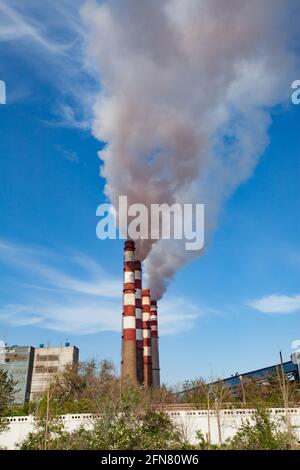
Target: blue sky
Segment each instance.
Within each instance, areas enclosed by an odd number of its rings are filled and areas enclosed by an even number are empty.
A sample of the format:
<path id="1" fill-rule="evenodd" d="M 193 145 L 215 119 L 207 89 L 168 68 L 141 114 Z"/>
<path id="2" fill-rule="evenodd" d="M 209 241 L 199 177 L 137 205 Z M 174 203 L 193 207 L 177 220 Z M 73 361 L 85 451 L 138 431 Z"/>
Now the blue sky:
<path id="1" fill-rule="evenodd" d="M 79 347 L 81 358 L 111 359 L 118 367 L 120 359 L 122 241 L 101 241 L 96 238 L 96 207 L 105 200 L 103 193 L 104 182 L 99 173 L 100 161 L 96 153 L 104 146 L 91 135 L 90 126 L 94 95 L 99 87 L 92 65 L 82 60 L 81 25 L 73 3 L 67 1 L 55 6 L 57 22 L 54 29 L 52 14 L 46 19 L 34 0 L 26 2 L 27 7 L 19 8 L 20 2 L 0 0 L 0 78 L 7 84 L 7 105 L 0 105 L 0 338 L 11 344 L 62 344 L 66 338 Z M 250 179 L 241 185 L 225 205 L 216 231 L 207 245 L 205 254 L 181 270 L 171 284 L 160 308 L 160 347 L 162 380 L 171 383 L 198 376 L 223 376 L 269 365 L 276 361 L 280 349 L 287 360 L 291 352 L 291 342 L 300 338 L 300 245 L 300 209 L 299 188 L 300 166 L 300 107 L 287 102 L 286 106 L 274 109 L 269 136 L 270 142 Z M 287 82 L 287 89 L 300 74 L 292 77 Z"/>

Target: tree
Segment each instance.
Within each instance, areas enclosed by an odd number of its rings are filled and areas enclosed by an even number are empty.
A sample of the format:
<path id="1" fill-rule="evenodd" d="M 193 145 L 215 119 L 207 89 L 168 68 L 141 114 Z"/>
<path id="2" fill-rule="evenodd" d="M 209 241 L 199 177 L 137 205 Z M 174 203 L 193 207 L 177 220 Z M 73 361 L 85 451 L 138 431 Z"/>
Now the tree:
<path id="1" fill-rule="evenodd" d="M 15 387 L 17 383 L 12 377 L 8 375 L 8 372 L 0 369 L 0 432 L 7 428 L 7 422 L 3 417 L 7 415 L 9 409 L 12 405 L 14 401 L 16 391 Z"/>
<path id="2" fill-rule="evenodd" d="M 36 419 L 34 427 L 34 431 L 29 433 L 26 439 L 19 445 L 19 449 L 24 450 L 58 450 L 62 449 L 61 444 L 64 440 L 68 439 L 69 435 L 64 429 L 63 423 L 58 416 L 54 416 L 46 418 L 45 416 Z"/>
<path id="3" fill-rule="evenodd" d="M 224 402 L 229 401 L 231 397 L 231 392 L 228 386 L 225 386 L 223 381 L 217 378 L 208 388 L 208 397 L 210 397 L 213 403 L 213 407 L 215 411 L 217 420 L 218 434 L 219 446 L 223 445 L 222 444 L 222 426 L 223 424 L 221 420 L 221 411 L 224 405 Z M 210 412 L 209 407 L 208 409 L 208 415 Z"/>
<path id="4" fill-rule="evenodd" d="M 140 449 L 149 450 L 157 450 L 180 449 L 184 444 L 181 438 L 180 434 L 166 413 L 147 410 L 143 416 L 138 417 L 133 414 L 128 415 L 122 414 L 115 416 L 109 427 L 107 422 L 100 418 L 95 421 L 92 431 L 81 428 L 68 436 L 68 437 L 62 444 L 62 449 L 101 450 L 136 450 Z"/>
<path id="5" fill-rule="evenodd" d="M 207 401 L 208 389 L 209 385 L 205 381 L 205 380 L 201 378 L 197 378 L 193 380 L 185 381 L 182 388 L 182 393 L 181 395 L 184 402 L 193 404 L 197 408 L 207 407 Z"/>
<path id="6" fill-rule="evenodd" d="M 99 406 L 107 396 L 114 392 L 119 393 L 120 386 L 119 381 L 115 374 L 113 365 L 108 361 L 101 361 L 99 366 L 93 361 L 82 362 L 77 365 L 66 366 L 64 372 L 58 375 L 52 385 L 53 395 L 53 400 L 57 401 L 60 407 L 61 413 L 78 413 L 87 412 L 89 413 L 96 412 Z"/>
<path id="7" fill-rule="evenodd" d="M 51 394 L 48 392 L 40 401 L 37 408 L 35 429 L 19 447 L 23 450 L 36 449 L 41 450 L 52 449 L 107 450 L 166 449 L 179 449 L 186 444 L 180 432 L 167 414 L 161 411 L 154 410 L 151 401 L 151 394 L 142 387 L 136 386 L 129 383 L 122 384 L 122 390 L 120 386 L 120 382 L 114 379 L 111 374 L 110 368 L 103 364 L 97 375 L 97 386 L 95 390 L 94 408 L 95 413 L 89 424 L 88 428 L 81 427 L 72 433 L 67 433 L 64 428 L 63 421 L 59 418 L 60 410 L 60 403 L 55 397 L 55 393 Z"/>

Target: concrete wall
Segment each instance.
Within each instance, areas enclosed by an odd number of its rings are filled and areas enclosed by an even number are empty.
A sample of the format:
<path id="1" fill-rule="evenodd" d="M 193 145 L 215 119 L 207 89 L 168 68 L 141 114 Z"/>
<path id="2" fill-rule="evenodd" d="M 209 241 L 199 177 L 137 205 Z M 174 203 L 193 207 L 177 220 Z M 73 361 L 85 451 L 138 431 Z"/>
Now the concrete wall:
<path id="1" fill-rule="evenodd" d="M 16 449 L 18 445 L 27 437 L 30 432 L 34 431 L 34 426 L 35 420 L 33 416 L 24 416 L 20 417 L 12 417 L 8 418 L 9 424 L 9 428 L 4 432 L 0 434 L 0 448 L 5 448 L 9 450 Z M 93 415 L 89 414 L 78 414 L 74 415 L 68 414 L 70 415 L 62 415 L 61 418 L 65 425 L 65 429 L 71 432 L 77 429 L 80 425 L 84 425 L 87 428 L 92 425 L 93 421 Z"/>
<path id="2" fill-rule="evenodd" d="M 184 433 L 186 438 L 192 443 L 196 443 L 196 433 L 199 429 L 205 437 L 208 435 L 208 423 L 210 422 L 211 443 L 218 444 L 219 442 L 218 421 L 215 412 L 210 412 L 209 417 L 206 410 L 198 410 L 182 411 L 181 410 L 168 412 L 171 417 Z M 9 429 L 0 435 L 0 447 L 4 447 L 8 449 L 15 449 L 18 443 L 22 442 L 30 432 L 34 430 L 34 419 L 31 415 L 26 417 L 13 417 L 9 418 Z M 255 410 L 244 410 L 221 410 L 220 415 L 220 425 L 221 437 L 222 443 L 228 438 L 233 437 L 241 425 L 243 421 L 252 419 L 255 413 Z M 83 425 L 88 428 L 92 426 L 93 420 L 93 415 L 89 414 L 77 414 L 73 415 L 63 415 L 61 418 L 65 424 L 65 428 L 71 432 Z M 287 413 L 291 418 L 292 425 L 296 426 L 296 435 L 300 443 L 300 408 L 290 408 Z M 286 414 L 283 409 L 269 409 L 273 418 L 278 419 Z"/>
<path id="3" fill-rule="evenodd" d="M 215 444 L 223 443 L 229 438 L 233 437 L 241 426 L 243 422 L 247 421 L 254 422 L 255 410 L 236 409 L 232 410 L 220 410 L 218 419 L 216 412 L 212 411 L 208 414 L 207 410 L 174 411 L 169 413 L 172 418 L 184 433 L 187 440 L 192 443 L 197 442 L 196 434 L 199 429 L 203 435 L 207 439 L 210 431 L 210 443 Z M 291 408 L 286 411 L 290 417 L 292 425 L 296 427 L 295 432 L 298 440 L 300 443 L 300 408 Z M 273 419 L 281 421 L 282 416 L 285 416 L 285 410 L 274 408 L 269 410 Z"/>

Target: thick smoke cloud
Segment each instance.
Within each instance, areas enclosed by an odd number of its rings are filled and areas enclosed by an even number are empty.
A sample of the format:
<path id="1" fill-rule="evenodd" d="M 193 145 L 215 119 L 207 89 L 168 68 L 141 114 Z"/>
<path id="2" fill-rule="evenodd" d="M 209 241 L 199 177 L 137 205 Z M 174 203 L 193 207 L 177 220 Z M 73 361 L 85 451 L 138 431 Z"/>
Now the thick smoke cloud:
<path id="1" fill-rule="evenodd" d="M 102 173 L 106 180 L 106 193 L 116 207 L 119 195 L 127 195 L 129 203 L 150 203 L 197 202 L 206 204 L 206 233 L 210 233 L 216 225 L 219 212 L 224 202 L 253 172 L 260 156 L 266 148 L 272 108 L 285 102 L 290 95 L 290 84 L 296 76 L 296 63 L 293 47 L 299 37 L 298 23 L 300 6 L 297 0 L 133 0 L 110 0 L 109 2 L 87 3 L 82 12 L 89 36 L 89 53 L 99 69 L 101 88 L 94 110 L 95 114 L 93 132 L 98 139 L 108 143 L 100 155 L 104 162 Z M 154 296 L 161 297 L 168 282 L 180 268 L 196 255 L 185 251 L 183 242 L 161 240 L 152 245 L 151 241 L 138 244 L 138 254 L 145 262 L 146 275 Z"/>

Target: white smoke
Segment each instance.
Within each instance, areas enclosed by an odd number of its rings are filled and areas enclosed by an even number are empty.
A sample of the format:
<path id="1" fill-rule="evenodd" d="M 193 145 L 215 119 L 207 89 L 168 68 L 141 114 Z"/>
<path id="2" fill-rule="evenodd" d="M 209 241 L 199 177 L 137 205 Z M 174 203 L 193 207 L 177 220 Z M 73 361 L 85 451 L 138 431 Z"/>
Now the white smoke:
<path id="1" fill-rule="evenodd" d="M 242 182 L 249 178 L 267 144 L 272 108 L 287 100 L 291 83 L 295 77 L 296 60 L 291 47 L 298 31 L 300 6 L 297 0 L 113 0 L 107 2 L 88 2 L 81 12 L 89 34 L 89 53 L 98 67 L 102 87 L 94 107 L 95 114 L 93 132 L 98 139 L 108 143 L 100 155 L 104 162 L 102 173 L 106 180 L 106 193 L 116 207 L 119 195 L 127 195 L 129 203 L 150 203 L 197 202 L 206 204 L 206 230 L 208 234 L 215 226 L 218 214 L 224 202 Z M 138 244 L 138 254 L 145 262 L 147 278 L 154 297 L 161 298 L 168 280 L 196 253 L 185 252 L 184 243 L 161 240 L 152 245 L 151 241 Z"/>

